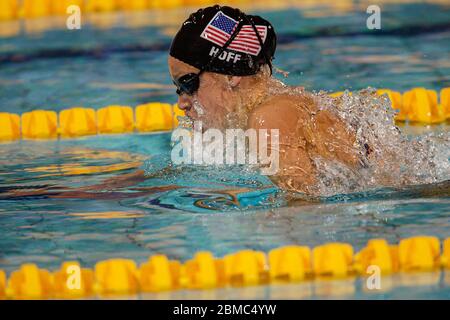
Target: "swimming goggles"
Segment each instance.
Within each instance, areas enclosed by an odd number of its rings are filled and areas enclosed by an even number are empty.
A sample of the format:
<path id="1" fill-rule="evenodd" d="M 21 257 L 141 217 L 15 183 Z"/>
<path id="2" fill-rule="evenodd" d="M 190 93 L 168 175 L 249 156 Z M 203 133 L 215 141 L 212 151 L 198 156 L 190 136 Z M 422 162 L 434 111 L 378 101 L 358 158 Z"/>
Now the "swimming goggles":
<path id="1" fill-rule="evenodd" d="M 210 60 L 205 67 L 201 69 L 199 73 L 188 73 L 173 81 L 174 85 L 178 88 L 176 91 L 177 95 L 186 94 L 192 96 L 199 89 L 200 81 L 200 76 L 206 69 L 207 71 L 209 67 L 217 57 L 221 55 L 222 53 L 229 45 L 234 39 L 240 31 L 242 27 L 245 22 L 250 23 L 260 43 L 264 56 L 265 60 L 269 65 L 272 71 L 272 65 L 270 60 L 267 56 L 264 49 L 264 44 L 258 31 L 252 19 L 243 13 L 242 14 L 238 25 L 233 33 L 226 43 L 222 47 Z"/>
<path id="2" fill-rule="evenodd" d="M 198 91 L 200 83 L 200 74 L 204 71 L 202 70 L 198 73 L 192 73 L 186 74 L 175 80 L 172 81 L 177 88 L 176 92 L 178 96 L 179 95 L 183 94 L 192 95 L 197 91 Z"/>

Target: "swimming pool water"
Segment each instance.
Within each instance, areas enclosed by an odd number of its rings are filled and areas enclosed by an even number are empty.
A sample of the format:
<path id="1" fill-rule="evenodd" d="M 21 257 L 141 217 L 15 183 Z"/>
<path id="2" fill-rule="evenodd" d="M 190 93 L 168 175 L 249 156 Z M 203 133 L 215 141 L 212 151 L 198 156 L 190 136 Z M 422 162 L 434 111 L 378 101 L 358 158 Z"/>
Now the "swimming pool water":
<path id="1" fill-rule="evenodd" d="M 298 203 L 290 206 L 266 178 L 238 167 L 231 169 L 203 168 L 185 168 L 120 188 L 110 184 L 93 187 L 111 178 L 122 176 L 140 168 L 157 171 L 165 162 L 170 152 L 170 133 L 156 134 L 106 135 L 70 140 L 12 142 L 0 144 L 0 268 L 10 272 L 27 261 L 54 270 L 62 261 L 77 260 L 91 268 L 97 261 L 114 257 L 123 257 L 142 262 L 155 253 L 166 253 L 170 258 L 184 261 L 200 250 L 209 250 L 218 256 L 244 249 L 267 250 L 287 244 L 315 245 L 336 241 L 349 242 L 358 251 L 369 239 L 381 237 L 395 244 L 404 237 L 425 234 L 445 238 L 450 235 L 450 193 L 424 197 L 399 193 L 395 190 L 382 189 L 361 194 L 341 195 L 320 203 Z M 164 13 L 167 18 L 155 21 L 155 13 L 138 13 L 143 26 L 133 27 L 125 25 L 123 16 L 113 18 L 119 21 L 105 29 L 90 25 L 77 32 L 54 29 L 41 33 L 26 33 L 8 38 L 0 38 L 0 111 L 21 113 L 39 108 L 58 110 L 79 105 L 97 108 L 110 104 L 137 104 L 152 101 L 175 102 L 176 97 L 165 64 L 171 34 L 190 10 L 174 10 Z M 450 85 L 450 9 L 448 5 L 416 3 L 383 5 L 385 34 L 376 35 L 365 29 L 365 11 L 357 4 L 338 13 L 328 8 L 250 9 L 267 17 L 279 32 L 279 46 L 275 66 L 292 73 L 285 81 L 290 84 L 300 84 L 311 90 L 361 89 L 370 86 L 404 90 L 420 85 L 437 90 Z M 353 298 L 450 298 L 448 275 L 426 276 L 424 281 L 408 281 L 398 276 L 392 278 L 393 288 L 381 293 L 369 294 L 360 289 L 360 279 L 354 284 L 336 281 L 334 294 L 330 284 L 312 286 L 307 284 L 225 290 L 207 293 L 206 297 L 296 298 L 348 297 Z M 415 135 L 430 131 L 448 131 L 448 125 L 428 127 L 401 127 L 405 132 Z M 173 293 L 171 297 L 180 298 L 186 293 Z M 425 15 L 416 13 L 424 10 L 431 14 Z"/>

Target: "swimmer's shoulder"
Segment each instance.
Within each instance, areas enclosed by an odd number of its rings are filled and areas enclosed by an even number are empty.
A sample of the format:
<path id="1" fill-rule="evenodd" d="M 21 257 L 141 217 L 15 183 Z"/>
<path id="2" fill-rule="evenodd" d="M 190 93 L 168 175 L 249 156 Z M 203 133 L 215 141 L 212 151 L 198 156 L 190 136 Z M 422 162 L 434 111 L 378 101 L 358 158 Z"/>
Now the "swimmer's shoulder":
<path id="1" fill-rule="evenodd" d="M 300 96 L 296 96 L 285 94 L 280 94 L 271 96 L 253 110 L 251 112 L 249 118 L 249 126 L 255 128 L 270 128 L 295 127 L 300 117 L 302 117 L 301 107 L 308 106 L 308 104 L 313 104 L 306 97 Z"/>

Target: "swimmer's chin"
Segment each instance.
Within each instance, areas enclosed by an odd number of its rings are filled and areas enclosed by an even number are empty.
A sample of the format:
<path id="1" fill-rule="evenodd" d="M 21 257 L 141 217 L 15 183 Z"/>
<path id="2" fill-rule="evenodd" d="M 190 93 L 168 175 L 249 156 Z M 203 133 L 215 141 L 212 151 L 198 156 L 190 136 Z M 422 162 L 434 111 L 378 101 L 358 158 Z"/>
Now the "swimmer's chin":
<path id="1" fill-rule="evenodd" d="M 186 111 L 185 110 L 185 115 L 192 121 L 201 121 L 196 113 L 190 110 Z"/>
<path id="2" fill-rule="evenodd" d="M 202 126 L 206 125 L 205 124 L 205 120 L 200 117 L 194 112 L 190 111 L 186 111 L 185 114 L 190 120 L 193 123 L 197 123 L 202 122 Z"/>

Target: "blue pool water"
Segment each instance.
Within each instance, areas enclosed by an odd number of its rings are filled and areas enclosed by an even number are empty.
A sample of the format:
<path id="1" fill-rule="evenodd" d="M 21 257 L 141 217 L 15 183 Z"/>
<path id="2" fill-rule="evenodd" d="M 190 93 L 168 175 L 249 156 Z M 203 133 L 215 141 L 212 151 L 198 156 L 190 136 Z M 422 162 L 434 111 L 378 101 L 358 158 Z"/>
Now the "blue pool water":
<path id="1" fill-rule="evenodd" d="M 450 236 L 450 198 L 448 189 L 437 194 L 381 188 L 357 194 L 341 194 L 313 203 L 303 202 L 289 203 L 266 178 L 240 168 L 227 169 L 186 167 L 120 188 L 103 182 L 143 169 L 157 172 L 170 154 L 170 133 L 111 135 L 51 141 L 22 141 L 0 144 L 0 268 L 10 272 L 27 261 L 54 270 L 62 261 L 77 260 L 91 268 L 97 261 L 114 257 L 129 258 L 141 263 L 154 253 L 166 253 L 170 258 L 184 261 L 200 250 L 209 250 L 218 256 L 244 249 L 267 250 L 287 244 L 315 245 L 336 241 L 349 242 L 357 251 L 371 238 L 384 238 L 393 243 L 410 236 L 426 234 L 444 239 Z M 47 31 L 35 32 L 39 25 L 36 21 L 18 34 L 0 39 L 0 111 L 21 113 L 36 109 L 58 110 L 79 105 L 96 108 L 111 104 L 136 105 L 151 101 L 176 102 L 176 97 L 166 68 L 167 50 L 174 31 L 192 8 L 163 12 L 138 13 L 89 18 L 81 31 L 61 30 L 62 21 L 56 20 Z M 357 90 L 368 86 L 385 87 L 401 91 L 420 86 L 437 90 L 450 85 L 450 6 L 441 4 L 387 4 L 383 6 L 382 31 L 378 33 L 365 29 L 366 10 L 357 3 L 338 12 L 329 6 L 262 9 L 250 6 L 247 11 L 260 13 L 273 23 L 280 36 L 275 66 L 290 73 L 286 83 L 303 85 L 310 90 Z M 307 284 L 223 290 L 212 293 L 189 293 L 200 297 L 305 298 L 341 297 L 355 298 L 450 298 L 450 283 L 448 274 L 421 275 L 421 281 L 398 276 L 387 279 L 385 291 L 374 294 L 363 291 L 361 279 L 313 285 Z M 411 136 L 450 131 L 444 124 L 430 127 L 402 126 L 401 130 Z M 186 297 L 186 293 L 172 293 L 172 298 Z M 1 25 L 4 30 L 16 27 L 10 23 Z"/>

